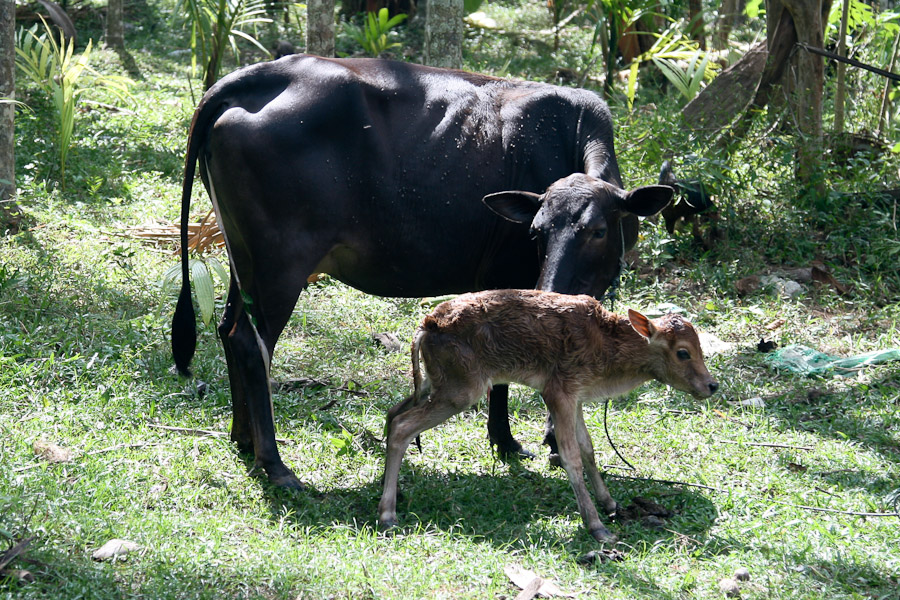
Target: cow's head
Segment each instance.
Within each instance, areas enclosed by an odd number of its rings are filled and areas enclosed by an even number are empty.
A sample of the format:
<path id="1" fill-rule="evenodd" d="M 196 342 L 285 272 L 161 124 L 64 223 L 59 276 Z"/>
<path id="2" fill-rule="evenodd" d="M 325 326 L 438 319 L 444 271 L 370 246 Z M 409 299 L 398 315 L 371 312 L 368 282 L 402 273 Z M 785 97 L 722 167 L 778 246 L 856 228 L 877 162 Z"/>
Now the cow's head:
<path id="1" fill-rule="evenodd" d="M 636 235 L 636 216 L 647 216 L 657 213 L 671 201 L 674 190 L 669 186 L 653 185 L 626 191 L 614 185 L 585 174 L 574 174 L 553 183 L 543 195 L 521 191 L 507 191 L 488 195 L 483 199 L 486 205 L 503 218 L 518 223 L 530 224 L 531 232 L 537 242 L 542 260 L 538 289 L 570 294 L 587 294 L 600 299 L 617 277 L 624 251 L 635 243 Z"/>

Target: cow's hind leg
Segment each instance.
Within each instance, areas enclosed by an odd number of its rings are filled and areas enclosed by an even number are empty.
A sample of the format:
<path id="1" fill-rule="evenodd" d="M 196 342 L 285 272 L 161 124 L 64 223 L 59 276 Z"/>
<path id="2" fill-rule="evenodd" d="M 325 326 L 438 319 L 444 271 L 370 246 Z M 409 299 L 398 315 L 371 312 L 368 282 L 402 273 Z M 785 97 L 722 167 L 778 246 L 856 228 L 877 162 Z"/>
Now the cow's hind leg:
<path id="1" fill-rule="evenodd" d="M 237 393 L 243 398 L 233 402 L 235 408 L 233 432 L 237 428 L 238 433 L 231 434 L 240 444 L 248 429 L 252 443 L 256 466 L 264 470 L 272 484 L 281 487 L 302 489 L 303 485 L 290 469 L 284 465 L 276 445 L 269 379 L 269 363 L 268 352 L 263 341 L 251 323 L 246 310 L 239 310 L 234 325 L 228 335 L 230 351 L 226 351 L 226 357 L 230 357 L 229 371 L 232 382 L 232 394 Z"/>
<path id="2" fill-rule="evenodd" d="M 509 419 L 508 402 L 508 385 L 494 385 L 488 393 L 488 417 L 487 426 L 490 443 L 496 446 L 501 458 L 506 459 L 516 456 L 520 458 L 530 459 L 534 458 L 534 454 L 527 450 L 512 436 Z"/>
<path id="3" fill-rule="evenodd" d="M 250 420 L 246 398 L 246 393 L 242 384 L 244 378 L 237 376 L 238 367 L 234 358 L 231 345 L 231 335 L 235 327 L 238 314 L 243 311 L 243 305 L 235 278 L 232 275 L 224 313 L 218 329 L 219 336 L 223 346 L 227 364 L 232 398 L 233 417 L 230 436 L 232 441 L 236 443 L 240 451 L 246 453 L 254 453 L 252 434 L 250 430 Z"/>

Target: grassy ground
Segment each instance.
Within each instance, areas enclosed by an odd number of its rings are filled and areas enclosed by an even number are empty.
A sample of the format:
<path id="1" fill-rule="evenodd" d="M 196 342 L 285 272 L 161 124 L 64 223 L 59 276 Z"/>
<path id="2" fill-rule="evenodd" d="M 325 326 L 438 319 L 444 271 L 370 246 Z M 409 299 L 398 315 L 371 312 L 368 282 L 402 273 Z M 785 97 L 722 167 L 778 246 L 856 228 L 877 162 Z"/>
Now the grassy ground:
<path id="1" fill-rule="evenodd" d="M 183 35 L 151 26 L 167 16 L 136 4 L 133 57 L 140 73 L 128 113 L 88 104 L 79 121 L 66 192 L 56 189 L 43 100 L 24 95 L 36 112 L 17 115 L 20 199 L 33 221 L 28 231 L 0 238 L 0 552 L 30 539 L 0 580 L 0 598 L 513 598 L 519 592 L 504 572 L 509 565 L 529 569 L 579 598 L 720 598 L 719 580 L 746 566 L 752 578 L 740 586 L 743 598 L 900 599 L 899 518 L 853 514 L 897 512 L 900 486 L 900 366 L 896 363 L 865 369 L 853 377 L 813 379 L 772 371 L 755 347 L 762 336 L 783 346 L 800 342 L 840 356 L 900 346 L 900 281 L 894 265 L 899 242 L 891 207 L 843 196 L 798 200 L 790 176 L 790 158 L 777 137 L 760 138 L 725 160 L 671 129 L 672 112 L 638 110 L 631 116 L 613 99 L 622 169 L 630 184 L 652 182 L 661 157 L 673 152 L 698 172 L 715 174 L 724 239 L 705 251 L 687 233 L 668 236 L 660 224 L 644 223 L 638 266 L 627 274 L 617 309 L 678 304 L 701 329 L 727 344 L 707 359 L 723 390 L 704 404 L 652 383 L 611 404 L 610 435 L 637 471 L 627 471 L 603 438 L 602 405 L 587 408 L 588 423 L 613 496 L 626 505 L 640 495 L 673 512 L 661 522 L 638 519 L 609 525 L 622 541 L 623 560 L 583 565 L 576 560 L 597 547 L 583 529 L 564 472 L 549 467 L 540 442 L 545 410 L 530 389 L 514 388 L 511 403 L 514 435 L 539 455 L 535 461 L 506 464 L 495 459 L 487 443 L 483 405 L 423 435 L 422 452 L 409 451 L 401 475 L 400 529 L 385 535 L 374 528 L 383 456 L 384 413 L 410 390 L 408 354 L 387 352 L 372 340 L 373 333 L 392 332 L 406 345 L 425 309 L 415 300 L 374 298 L 327 279 L 304 294 L 274 358 L 273 375 L 279 383 L 307 376 L 327 383 L 317 388 L 283 386 L 275 396 L 275 414 L 284 460 L 310 485 L 310 491 L 287 493 L 270 487 L 225 438 L 201 433 L 229 431 L 230 399 L 223 357 L 212 327 L 203 329 L 194 368 L 207 393 L 172 374 L 167 338 L 174 297 L 159 282 L 174 260 L 170 249 L 147 246 L 126 233 L 133 226 L 176 219 L 183 147 L 194 102 L 186 79 Z M 470 67 L 538 79 L 553 78 L 555 64 L 574 66 L 585 40 L 575 34 L 565 50 L 553 54 L 551 36 L 528 42 L 471 34 Z M 735 287 L 740 278 L 820 262 L 851 290 L 847 296 L 808 283 L 794 300 L 766 288 L 740 296 Z M 845 192 L 896 186 L 896 161 L 875 159 L 851 169 L 823 168 L 830 187 Z M 536 30 L 549 26 L 542 13 L 510 2 L 486 5 L 503 27 Z M 142 548 L 117 562 L 95 562 L 90 554 L 113 537 L 134 541 Z M 120 73 L 120 57 L 106 51 L 99 68 Z M 15 570 L 27 570 L 35 581 L 18 580 Z"/>

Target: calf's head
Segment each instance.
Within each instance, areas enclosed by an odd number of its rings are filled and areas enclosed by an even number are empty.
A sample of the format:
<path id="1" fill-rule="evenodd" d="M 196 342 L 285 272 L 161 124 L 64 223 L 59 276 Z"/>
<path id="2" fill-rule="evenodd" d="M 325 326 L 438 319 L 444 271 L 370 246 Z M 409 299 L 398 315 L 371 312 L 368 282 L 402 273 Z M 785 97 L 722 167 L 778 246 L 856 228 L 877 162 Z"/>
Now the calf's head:
<path id="1" fill-rule="evenodd" d="M 671 201 L 673 191 L 671 187 L 658 185 L 647 186 L 628 191 L 587 174 L 574 174 L 553 183 L 543 195 L 521 191 L 506 191 L 488 195 L 482 200 L 494 212 L 512 222 L 530 224 L 530 230 L 538 245 L 542 264 L 537 289 L 570 294 L 587 294 L 600 299 L 617 277 L 625 250 L 635 245 L 637 231 L 637 216 L 647 216 L 657 213 Z"/>
<path id="2" fill-rule="evenodd" d="M 711 376 L 705 364 L 699 338 L 691 323 L 676 314 L 669 314 L 657 319 L 651 320 L 637 311 L 629 309 L 628 316 L 632 328 L 648 341 L 646 367 L 654 378 L 674 388 L 691 394 L 697 398 L 707 398 L 717 391 L 719 385 Z"/>

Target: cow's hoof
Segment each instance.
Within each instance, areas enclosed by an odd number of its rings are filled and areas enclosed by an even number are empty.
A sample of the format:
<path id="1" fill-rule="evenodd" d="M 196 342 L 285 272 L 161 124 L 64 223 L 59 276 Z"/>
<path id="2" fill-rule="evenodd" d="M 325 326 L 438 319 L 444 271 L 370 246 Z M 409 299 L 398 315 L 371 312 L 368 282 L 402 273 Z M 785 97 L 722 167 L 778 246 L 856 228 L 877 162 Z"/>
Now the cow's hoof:
<path id="1" fill-rule="evenodd" d="M 494 442 L 499 456 L 504 461 L 516 459 L 523 460 L 530 460 L 535 458 L 536 455 L 526 449 L 519 443 L 516 440 L 512 439 L 507 443 Z"/>
<path id="2" fill-rule="evenodd" d="M 605 545 L 613 546 L 618 542 L 618 538 L 603 526 L 590 530 L 590 533 L 595 540 Z"/>
<path id="3" fill-rule="evenodd" d="M 394 517 L 383 517 L 378 519 L 378 526 L 380 530 L 385 531 L 394 529 L 399 526 L 398 520 Z"/>
<path id="4" fill-rule="evenodd" d="M 560 468 L 562 467 L 562 463 L 560 455 L 557 453 L 550 453 L 548 457 L 548 462 L 550 466 Z"/>
<path id="5" fill-rule="evenodd" d="M 270 476 L 269 480 L 272 485 L 281 489 L 292 490 L 298 490 L 302 491 L 307 489 L 306 485 L 292 473 L 288 472 L 279 476 Z"/>

